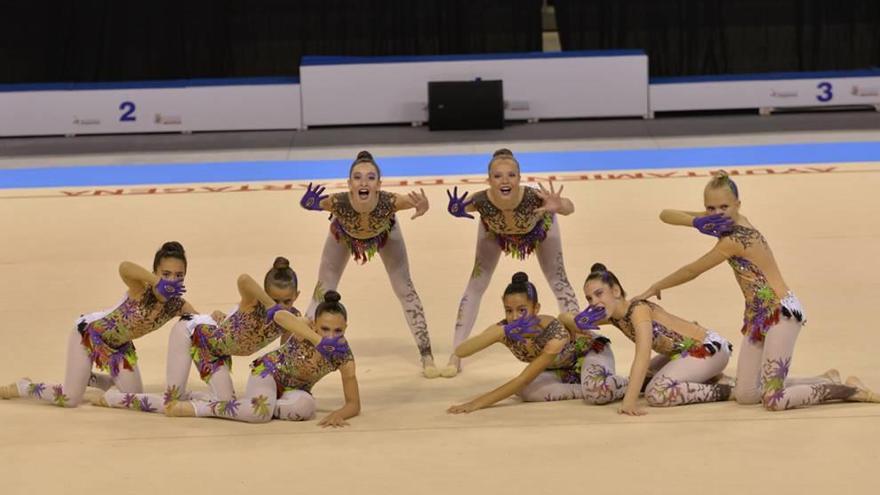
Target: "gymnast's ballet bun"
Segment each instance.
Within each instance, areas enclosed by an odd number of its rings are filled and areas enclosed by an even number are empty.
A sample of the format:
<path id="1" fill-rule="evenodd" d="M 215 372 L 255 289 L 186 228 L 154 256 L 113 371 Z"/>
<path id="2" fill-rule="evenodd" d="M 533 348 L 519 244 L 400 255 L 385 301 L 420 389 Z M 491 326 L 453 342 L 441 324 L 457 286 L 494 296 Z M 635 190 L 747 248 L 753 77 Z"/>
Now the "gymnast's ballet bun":
<path id="1" fill-rule="evenodd" d="M 284 270 L 290 268 L 290 264 L 289 260 L 283 257 L 279 256 L 274 260 L 273 264 L 273 268 L 277 270 Z"/>
<path id="2" fill-rule="evenodd" d="M 602 272 L 606 272 L 608 271 L 605 265 L 601 263 L 594 263 L 591 267 L 590 271 L 592 272 L 590 273 Z"/>
<path id="3" fill-rule="evenodd" d="M 369 152 L 365 150 L 359 152 L 356 157 L 356 160 L 360 161 L 363 160 L 374 161 L 373 157 L 370 152 Z"/>
<path id="4" fill-rule="evenodd" d="M 328 290 L 324 295 L 324 303 L 338 303 L 341 299 L 341 295 L 337 292 L 332 290 Z"/>
<path id="5" fill-rule="evenodd" d="M 529 282 L 528 276 L 526 273 L 522 272 L 518 272 L 513 275 L 512 279 L 512 283 L 515 284 L 525 284 Z"/>
<path id="6" fill-rule="evenodd" d="M 184 254 L 184 249 L 182 244 L 176 241 L 170 241 L 164 243 L 160 249 L 161 252 L 166 253 L 179 253 Z"/>
<path id="7" fill-rule="evenodd" d="M 497 150 L 493 153 L 493 158 L 507 156 L 513 156 L 513 152 L 510 150 L 506 148 L 502 148 Z"/>

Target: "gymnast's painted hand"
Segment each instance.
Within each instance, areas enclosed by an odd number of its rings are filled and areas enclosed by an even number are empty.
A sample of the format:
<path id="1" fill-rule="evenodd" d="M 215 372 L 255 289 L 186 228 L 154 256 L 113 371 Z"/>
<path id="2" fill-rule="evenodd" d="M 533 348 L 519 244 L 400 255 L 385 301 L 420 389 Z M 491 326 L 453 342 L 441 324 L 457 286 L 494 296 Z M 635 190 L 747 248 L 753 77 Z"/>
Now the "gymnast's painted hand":
<path id="1" fill-rule="evenodd" d="M 575 323 L 578 329 L 583 330 L 599 330 L 597 323 L 603 320 L 606 318 L 606 312 L 603 307 L 589 306 L 575 317 Z"/>
<path id="2" fill-rule="evenodd" d="M 474 402 L 476 401 L 472 401 L 467 403 L 458 405 L 453 405 L 447 409 L 447 413 L 454 414 L 470 413 L 480 409 L 479 405 Z"/>
<path id="3" fill-rule="evenodd" d="M 423 189 L 420 189 L 420 192 L 418 193 L 414 191 L 408 194 L 410 201 L 415 209 L 415 212 L 411 219 L 414 219 L 425 214 L 429 208 L 429 204 L 428 199 Z"/>
<path id="4" fill-rule="evenodd" d="M 652 286 L 642 293 L 632 298 L 632 300 L 646 300 L 652 297 L 656 296 L 658 300 L 662 299 L 661 294 L 661 290 L 656 287 L 652 285 Z"/>
<path id="5" fill-rule="evenodd" d="M 704 234 L 717 237 L 731 233 L 733 231 L 734 223 L 732 219 L 721 214 L 713 214 L 694 218 L 692 223 L 694 227 Z"/>
<path id="6" fill-rule="evenodd" d="M 215 311 L 211 313 L 211 317 L 215 322 L 219 324 L 221 322 L 226 319 L 227 315 L 221 311 L 217 310 L 215 310 Z"/>
<path id="7" fill-rule="evenodd" d="M 329 197 L 329 195 L 321 195 L 326 188 L 323 186 L 315 186 L 313 190 L 313 183 L 309 183 L 307 190 L 301 199 L 300 204 L 304 209 L 318 211 L 322 210 L 320 203 L 323 200 Z"/>
<path id="8" fill-rule="evenodd" d="M 618 409 L 618 413 L 621 414 L 631 416 L 642 416 L 647 414 L 644 410 L 639 407 L 635 401 L 629 401 L 625 397 Z"/>
<path id="9" fill-rule="evenodd" d="M 466 199 L 469 193 L 465 192 L 461 197 L 458 198 L 457 185 L 452 192 L 447 189 L 447 194 L 449 198 L 448 211 L 453 216 L 461 218 L 469 218 L 473 220 L 474 216 L 466 212 L 466 207 L 472 204 L 474 200 L 466 201 Z"/>
<path id="10" fill-rule="evenodd" d="M 287 310 L 280 304 L 276 304 L 271 307 L 267 309 L 266 316 L 266 322 L 268 323 L 274 321 L 274 315 L 279 311 Z"/>
<path id="11" fill-rule="evenodd" d="M 163 300 L 167 300 L 172 298 L 181 297 L 186 291 L 183 279 L 171 280 L 162 278 L 155 284 L 155 293 Z"/>
<path id="12" fill-rule="evenodd" d="M 325 337 L 317 344 L 316 348 L 319 353 L 329 361 L 343 357 L 350 352 L 350 348 L 344 336 L 341 335 L 337 337 Z"/>
<path id="13" fill-rule="evenodd" d="M 339 412 L 336 411 L 329 414 L 322 419 L 317 425 L 323 428 L 331 427 L 334 428 L 338 428 L 350 425 Z"/>
<path id="14" fill-rule="evenodd" d="M 536 316 L 532 316 L 522 315 L 521 317 L 507 324 L 503 327 L 505 335 L 510 341 L 523 342 L 526 337 L 533 337 L 541 333 L 542 330 L 539 325 L 540 319 Z"/>
<path id="15" fill-rule="evenodd" d="M 543 184 L 539 183 L 539 189 L 536 194 L 541 198 L 543 202 L 542 206 L 536 209 L 535 213 L 541 214 L 546 213 L 560 213 L 564 208 L 564 201 L 561 195 L 564 188 L 564 186 L 560 186 L 558 192 L 555 188 L 552 181 L 549 182 L 550 189 L 545 188 Z"/>

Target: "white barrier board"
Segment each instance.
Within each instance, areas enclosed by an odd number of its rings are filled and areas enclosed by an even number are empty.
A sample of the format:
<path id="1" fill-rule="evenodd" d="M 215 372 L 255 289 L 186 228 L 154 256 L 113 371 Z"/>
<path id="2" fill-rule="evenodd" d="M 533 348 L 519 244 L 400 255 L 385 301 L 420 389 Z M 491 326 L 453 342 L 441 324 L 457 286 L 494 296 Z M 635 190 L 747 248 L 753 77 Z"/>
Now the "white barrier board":
<path id="1" fill-rule="evenodd" d="M 295 83 L 238 85 L 231 83 L 189 85 L 185 83 L 171 84 L 160 87 L 135 87 L 136 83 L 131 83 L 129 87 L 85 89 L 38 90 L 8 91 L 0 91 L 0 136 L 105 134 L 273 129 L 297 129 L 302 128 L 300 86 Z"/>
<path id="2" fill-rule="evenodd" d="M 193 131 L 291 129 L 302 129 L 302 119 L 300 85 L 271 85 L 265 84 L 250 86 L 207 86 L 187 88 L 186 104 L 187 126 Z"/>
<path id="3" fill-rule="evenodd" d="M 646 54 L 638 51 L 606 52 L 566 52 L 562 54 L 530 54 L 509 58 L 426 57 L 377 57 L 370 59 L 346 57 L 305 57 L 300 71 L 303 99 L 303 125 L 308 126 L 424 122 L 428 120 L 428 81 L 503 80 L 506 119 L 526 119 L 579 118 L 620 116 L 648 116 L 647 99 L 648 63 Z"/>
<path id="4" fill-rule="evenodd" d="M 859 105 L 880 105 L 880 71 L 842 71 L 835 73 L 813 74 L 808 73 L 774 77 L 771 73 L 761 80 L 759 75 L 745 79 L 726 78 L 717 80 L 706 78 L 694 78 L 690 80 L 676 78 L 653 80 L 650 86 L 650 106 L 652 112 L 759 108 L 758 109 Z"/>

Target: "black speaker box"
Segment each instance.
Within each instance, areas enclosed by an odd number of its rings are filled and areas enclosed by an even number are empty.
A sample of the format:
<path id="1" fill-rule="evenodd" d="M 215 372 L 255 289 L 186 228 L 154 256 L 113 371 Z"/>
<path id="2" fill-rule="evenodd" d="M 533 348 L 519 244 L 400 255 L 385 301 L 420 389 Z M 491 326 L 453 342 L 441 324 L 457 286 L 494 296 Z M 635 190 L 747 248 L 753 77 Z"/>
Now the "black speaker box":
<path id="1" fill-rule="evenodd" d="M 452 81 L 428 82 L 429 124 L 430 130 L 502 129 L 504 125 L 504 112 L 503 85 L 501 80 L 477 80 L 473 81 Z"/>

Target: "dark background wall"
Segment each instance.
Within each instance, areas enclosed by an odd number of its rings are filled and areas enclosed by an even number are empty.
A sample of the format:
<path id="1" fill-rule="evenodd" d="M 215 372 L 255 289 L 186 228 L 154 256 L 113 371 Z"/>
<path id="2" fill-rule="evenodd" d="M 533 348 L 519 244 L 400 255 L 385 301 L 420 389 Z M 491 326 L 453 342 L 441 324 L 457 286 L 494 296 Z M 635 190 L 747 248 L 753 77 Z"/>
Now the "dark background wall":
<path id="1" fill-rule="evenodd" d="M 542 0 L 56 0 L 0 0 L 0 83 L 116 81 L 224 77 L 297 76 L 302 55 L 427 55 L 540 51 L 542 47 L 541 16 Z M 880 65 L 880 0 L 553 0 L 563 50 L 639 48 L 649 52 L 652 76 L 662 76 L 870 68 Z"/>
<path id="2" fill-rule="evenodd" d="M 0 83 L 43 82 L 78 82 L 218 77 L 297 76 L 302 55 L 420 55 L 541 51 L 541 0 L 97 0 L 0 0 Z"/>
<path id="3" fill-rule="evenodd" d="M 648 51 L 651 76 L 669 76 L 784 71 L 808 71 L 870 68 L 880 65 L 880 0 L 554 0 L 562 50 L 622 48 L 640 48 Z"/>

